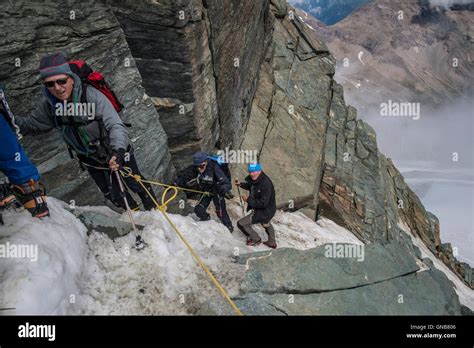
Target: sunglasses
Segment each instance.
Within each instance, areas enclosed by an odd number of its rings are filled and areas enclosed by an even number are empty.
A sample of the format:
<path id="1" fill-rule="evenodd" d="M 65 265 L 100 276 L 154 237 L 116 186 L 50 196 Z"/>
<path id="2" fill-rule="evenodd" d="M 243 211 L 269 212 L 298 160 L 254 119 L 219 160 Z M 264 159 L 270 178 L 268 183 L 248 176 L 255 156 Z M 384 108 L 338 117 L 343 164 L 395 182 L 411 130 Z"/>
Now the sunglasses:
<path id="1" fill-rule="evenodd" d="M 44 82 L 42 83 L 48 88 L 53 88 L 57 83 L 60 86 L 64 86 L 67 82 L 69 78 L 65 78 L 52 81 Z"/>
<path id="2" fill-rule="evenodd" d="M 199 165 L 197 165 L 198 168 L 203 169 L 206 165 L 208 163 L 203 163 Z"/>

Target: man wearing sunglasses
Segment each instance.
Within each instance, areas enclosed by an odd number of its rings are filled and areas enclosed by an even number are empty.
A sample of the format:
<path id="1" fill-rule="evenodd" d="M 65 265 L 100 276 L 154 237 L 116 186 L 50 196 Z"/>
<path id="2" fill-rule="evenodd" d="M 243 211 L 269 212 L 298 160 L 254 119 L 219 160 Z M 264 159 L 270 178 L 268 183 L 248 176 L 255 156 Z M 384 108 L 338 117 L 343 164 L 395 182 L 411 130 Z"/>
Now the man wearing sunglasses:
<path id="1" fill-rule="evenodd" d="M 230 181 L 216 162 L 208 159 L 208 155 L 200 151 L 193 154 L 193 165 L 182 171 L 175 182 L 175 185 L 181 187 L 189 187 L 196 183 L 198 189 L 202 191 L 209 192 L 211 196 L 202 195 L 198 203 L 193 210 L 201 221 L 206 221 L 210 219 L 210 215 L 206 211 L 212 200 L 216 209 L 216 213 L 222 223 L 228 228 L 231 233 L 233 232 L 233 226 L 226 208 L 225 196 L 231 191 L 231 185 Z"/>
<path id="2" fill-rule="evenodd" d="M 142 176 L 136 162 L 126 128 L 120 117 L 112 104 L 106 96 L 92 86 L 82 81 L 80 77 L 71 71 L 69 63 L 61 52 L 41 58 L 39 70 L 44 88 L 45 98 L 29 117 L 17 117 L 17 123 L 22 133 L 36 135 L 45 133 L 54 128 L 58 129 L 61 135 L 71 152 L 75 153 L 77 158 L 86 168 L 90 175 L 106 198 L 118 207 L 126 209 L 125 205 L 116 176 L 111 173 L 125 166 L 130 168 L 134 174 Z M 152 210 L 155 206 L 153 201 L 146 191 L 132 177 L 124 178 L 128 187 L 140 197 L 146 210 Z M 94 109 L 87 107 L 81 110 L 95 110 L 93 115 L 76 113 L 78 104 L 94 105 Z M 138 205 L 127 190 L 126 195 L 131 209 L 138 210 Z M 68 113 L 64 114 L 64 110 L 73 110 L 73 114 Z M 153 196 L 153 191 L 148 184 L 147 188 Z M 106 166 L 110 170 L 102 170 Z"/>

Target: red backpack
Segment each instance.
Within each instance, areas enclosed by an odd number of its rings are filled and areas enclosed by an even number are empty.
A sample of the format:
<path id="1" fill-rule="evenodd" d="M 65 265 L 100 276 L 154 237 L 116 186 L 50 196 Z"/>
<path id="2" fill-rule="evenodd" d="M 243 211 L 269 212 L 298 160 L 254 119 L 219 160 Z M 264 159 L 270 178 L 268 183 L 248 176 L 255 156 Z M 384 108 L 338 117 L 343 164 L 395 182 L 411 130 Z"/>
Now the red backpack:
<path id="1" fill-rule="evenodd" d="M 108 83 L 107 82 L 102 74 L 98 72 L 93 70 L 85 61 L 81 60 L 77 60 L 73 61 L 69 61 L 69 65 L 72 72 L 79 76 L 83 83 L 83 94 L 84 100 L 86 95 L 86 88 L 89 83 L 91 85 L 105 95 L 112 104 L 117 112 L 120 112 L 124 107 L 118 99 Z"/>
<path id="2" fill-rule="evenodd" d="M 79 76 L 82 82 L 82 93 L 81 102 L 87 102 L 86 98 L 88 85 L 91 85 L 102 93 L 112 104 L 118 114 L 124 107 L 122 103 L 120 102 L 102 74 L 94 70 L 83 60 L 69 61 L 69 65 L 72 72 Z M 102 121 L 94 120 L 90 122 L 98 121 L 99 130 L 99 140 L 102 146 L 106 148 L 106 132 Z M 77 124 L 69 117 L 67 125 L 75 127 L 83 123 Z M 63 126 L 64 124 L 61 117 L 60 119 L 55 118 L 56 124 Z M 70 145 L 68 142 L 68 151 L 72 159 L 74 156 Z M 128 128 L 132 127 L 131 123 L 122 122 Z"/>

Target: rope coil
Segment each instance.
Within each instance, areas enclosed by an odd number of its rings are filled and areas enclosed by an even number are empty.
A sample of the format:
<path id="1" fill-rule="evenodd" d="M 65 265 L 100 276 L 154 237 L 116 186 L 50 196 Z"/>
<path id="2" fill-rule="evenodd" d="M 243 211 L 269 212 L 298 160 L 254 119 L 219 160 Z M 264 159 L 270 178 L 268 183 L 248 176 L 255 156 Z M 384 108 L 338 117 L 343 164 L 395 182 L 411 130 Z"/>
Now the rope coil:
<path id="1" fill-rule="evenodd" d="M 183 191 L 198 193 L 206 195 L 211 195 L 211 193 L 203 191 L 196 190 L 184 188 L 172 185 L 169 185 L 161 183 L 154 181 L 147 180 L 143 180 L 140 175 L 133 174 L 131 168 L 127 167 L 123 167 L 123 171 L 121 171 L 122 175 L 134 178 L 137 182 L 141 181 L 141 182 L 159 186 L 163 187 L 174 188 Z"/>

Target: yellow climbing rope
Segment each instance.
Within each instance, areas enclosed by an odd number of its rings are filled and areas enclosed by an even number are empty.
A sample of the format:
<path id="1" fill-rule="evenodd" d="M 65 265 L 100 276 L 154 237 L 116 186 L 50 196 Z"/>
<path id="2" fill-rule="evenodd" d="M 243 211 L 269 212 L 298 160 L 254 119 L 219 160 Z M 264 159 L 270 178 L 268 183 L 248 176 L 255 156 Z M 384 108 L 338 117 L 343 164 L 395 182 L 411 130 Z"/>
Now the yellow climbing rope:
<path id="1" fill-rule="evenodd" d="M 141 182 L 168 188 L 174 188 L 178 190 L 190 192 L 198 193 L 206 195 L 211 195 L 209 194 L 211 193 L 202 191 L 184 188 L 165 184 L 154 181 L 147 180 L 143 180 L 140 175 L 134 175 L 130 167 L 123 167 L 122 176 L 126 177 L 130 177 L 134 178 L 137 182 Z"/>
<path id="2" fill-rule="evenodd" d="M 133 174 L 130 168 L 124 167 L 124 170 L 120 172 L 122 176 L 133 177 L 135 181 L 137 181 L 152 199 L 157 208 L 163 215 L 186 246 L 201 267 L 211 279 L 214 284 L 219 290 L 223 296 L 230 304 L 238 316 L 244 316 L 235 303 L 230 297 L 225 290 L 213 275 L 194 250 L 177 227 L 171 220 L 166 213 L 167 205 L 169 203 L 177 196 L 178 190 L 182 190 L 210 195 L 209 193 L 195 190 L 185 189 L 179 187 L 173 186 L 147 180 L 142 180 L 141 176 Z M 145 183 L 166 187 L 162 195 L 162 204 L 160 205 L 153 196 L 144 184 Z M 170 190 L 174 190 L 173 196 L 166 200 L 166 195 Z"/>

